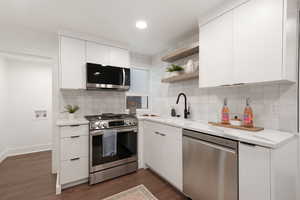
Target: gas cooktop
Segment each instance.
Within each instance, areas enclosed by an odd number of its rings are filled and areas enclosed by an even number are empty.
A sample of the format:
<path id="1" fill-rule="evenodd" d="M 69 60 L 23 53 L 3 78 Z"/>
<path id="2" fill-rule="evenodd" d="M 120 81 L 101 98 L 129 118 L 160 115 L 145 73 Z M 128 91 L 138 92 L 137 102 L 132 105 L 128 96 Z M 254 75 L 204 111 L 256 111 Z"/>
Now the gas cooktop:
<path id="1" fill-rule="evenodd" d="M 122 127 L 135 126 L 137 125 L 137 121 L 136 117 L 128 114 L 120 114 L 106 113 L 102 113 L 104 114 L 97 115 L 85 116 L 85 117 L 90 123 L 90 130 L 93 130 L 106 129 L 118 127 L 118 128 Z"/>

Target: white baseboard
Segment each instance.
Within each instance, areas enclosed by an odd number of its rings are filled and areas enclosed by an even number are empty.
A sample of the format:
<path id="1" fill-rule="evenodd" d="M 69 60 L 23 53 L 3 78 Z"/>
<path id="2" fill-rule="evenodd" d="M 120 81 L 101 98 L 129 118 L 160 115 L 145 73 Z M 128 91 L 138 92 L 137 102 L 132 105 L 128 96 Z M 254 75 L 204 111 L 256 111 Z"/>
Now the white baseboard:
<path id="1" fill-rule="evenodd" d="M 25 154 L 39 152 L 44 151 L 48 151 L 52 149 L 52 144 L 40 144 L 42 145 L 37 145 L 21 147 L 17 148 L 8 148 L 1 153 L 0 154 L 0 163 L 5 159 L 8 157 L 13 156 Z"/>
<path id="2" fill-rule="evenodd" d="M 5 158 L 6 160 L 7 155 L 6 157 L 7 153 L 7 150 L 5 149 L 1 152 L 0 153 L 0 164 Z"/>

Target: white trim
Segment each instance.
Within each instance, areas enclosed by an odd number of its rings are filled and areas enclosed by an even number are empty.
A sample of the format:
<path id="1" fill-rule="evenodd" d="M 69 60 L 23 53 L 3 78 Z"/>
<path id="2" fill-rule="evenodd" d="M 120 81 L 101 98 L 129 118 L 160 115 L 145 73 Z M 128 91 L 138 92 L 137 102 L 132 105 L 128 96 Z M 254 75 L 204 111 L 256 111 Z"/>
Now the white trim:
<path id="1" fill-rule="evenodd" d="M 37 152 L 48 151 L 52 149 L 52 144 L 42 144 L 40 145 L 26 146 L 18 148 L 8 148 L 3 151 L 0 155 L 0 163 L 8 157 L 13 156 L 26 154 L 33 153 Z"/>
<path id="2" fill-rule="evenodd" d="M 60 30 L 62 31 L 58 31 L 58 35 L 61 36 L 70 37 L 75 39 L 79 39 L 81 40 L 93 42 L 104 45 L 114 47 L 123 49 L 127 50 L 129 49 L 129 45 L 118 41 L 115 41 L 103 38 L 88 34 L 69 31 L 67 30 Z"/>
<path id="3" fill-rule="evenodd" d="M 7 153 L 7 151 L 5 148 L 0 154 L 0 163 L 7 158 L 7 154 L 6 156 Z"/>
<path id="4" fill-rule="evenodd" d="M 221 16 L 237 7 L 241 6 L 242 4 L 246 3 L 251 0 L 234 0 L 230 1 L 227 1 L 220 6 L 216 8 L 211 12 L 210 12 L 207 14 L 203 15 L 198 18 L 199 27 L 203 26 L 213 20 Z"/>

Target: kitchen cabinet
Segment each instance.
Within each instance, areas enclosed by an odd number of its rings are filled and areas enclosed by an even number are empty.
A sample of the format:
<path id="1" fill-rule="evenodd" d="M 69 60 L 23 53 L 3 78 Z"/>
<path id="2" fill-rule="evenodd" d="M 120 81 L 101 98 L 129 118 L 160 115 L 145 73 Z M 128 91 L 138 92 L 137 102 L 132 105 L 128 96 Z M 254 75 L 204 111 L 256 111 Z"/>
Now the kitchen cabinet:
<path id="1" fill-rule="evenodd" d="M 130 58 L 129 51 L 124 49 L 103 45 L 93 42 L 89 42 L 88 40 L 87 45 L 87 62 L 104 65 L 107 65 L 121 67 L 129 68 L 130 66 Z"/>
<path id="2" fill-rule="evenodd" d="M 68 37 L 62 36 L 60 39 L 60 88 L 65 89 L 84 89 L 86 88 L 85 83 L 85 76 L 86 72 L 85 67 L 86 63 L 85 50 L 85 41 Z"/>
<path id="3" fill-rule="evenodd" d="M 112 47 L 110 49 L 110 65 L 113 66 L 128 68 L 130 67 L 130 58 L 129 51 L 124 49 Z"/>
<path id="4" fill-rule="evenodd" d="M 240 6 L 233 11 L 234 15 L 234 60 L 234 71 L 235 83 L 245 83 L 266 82 L 285 79 L 282 76 L 283 45 L 282 47 L 283 39 L 283 25 L 282 21 L 283 17 L 283 0 L 252 0 Z"/>
<path id="5" fill-rule="evenodd" d="M 144 129 L 144 160 L 146 164 L 153 170 L 160 175 L 178 189 L 182 191 L 182 129 L 160 124 L 151 122 L 145 121 L 143 131 Z"/>
<path id="6" fill-rule="evenodd" d="M 63 189 L 74 183 L 78 181 L 87 180 L 89 174 L 88 171 L 88 154 L 89 146 L 88 129 L 88 125 L 73 125 L 69 126 L 64 126 L 60 127 L 60 169 L 59 171 L 60 183 Z"/>
<path id="7" fill-rule="evenodd" d="M 109 65 L 110 63 L 110 47 L 103 45 L 101 45 L 97 43 L 88 41 L 86 44 L 87 58 L 87 62 L 92 63 L 104 65 Z"/>
<path id="8" fill-rule="evenodd" d="M 86 89 L 86 62 L 110 66 L 115 66 L 119 67 L 130 68 L 130 55 L 128 50 L 101 44 L 95 42 L 82 40 L 69 37 L 65 36 L 60 36 L 60 87 L 62 89 Z"/>
<path id="9" fill-rule="evenodd" d="M 200 49 L 199 54 L 199 87 L 215 87 L 225 85 L 234 85 L 269 82 L 286 82 L 292 83 L 296 81 L 297 57 L 297 0 L 250 0 L 226 12 L 207 23 L 200 26 L 199 45 Z"/>
<path id="10" fill-rule="evenodd" d="M 270 169 L 270 159 L 271 154 L 270 149 L 265 148 L 252 145 L 247 145 L 240 142 L 239 149 L 239 199 L 244 200 L 270 200 Z"/>
<path id="11" fill-rule="evenodd" d="M 297 188 L 295 187 L 297 184 L 297 167 L 297 146 L 297 140 L 293 140 L 287 144 L 276 149 L 271 149 L 254 145 L 242 143 L 239 144 L 239 199 L 244 200 L 274 200 L 293 199 L 297 199 Z"/>
<path id="12" fill-rule="evenodd" d="M 233 12 L 229 12 L 206 25 L 200 29 L 199 62 L 199 87 L 210 87 L 224 85 L 229 85 L 234 83 L 233 78 L 233 28 L 229 28 L 233 26 Z"/>

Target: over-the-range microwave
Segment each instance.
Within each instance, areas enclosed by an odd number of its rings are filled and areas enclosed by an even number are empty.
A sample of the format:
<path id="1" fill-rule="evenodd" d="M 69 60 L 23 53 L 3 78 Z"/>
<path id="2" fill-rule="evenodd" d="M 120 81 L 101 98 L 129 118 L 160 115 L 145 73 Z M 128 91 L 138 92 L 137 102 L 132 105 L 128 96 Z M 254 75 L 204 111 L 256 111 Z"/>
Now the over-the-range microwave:
<path id="1" fill-rule="evenodd" d="M 91 89 L 107 89 L 124 90 L 128 90 L 130 87 L 130 69 L 126 68 L 111 66 L 104 66 L 99 64 L 87 63 L 86 68 L 86 87 L 88 90 Z"/>

